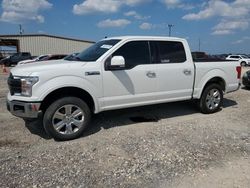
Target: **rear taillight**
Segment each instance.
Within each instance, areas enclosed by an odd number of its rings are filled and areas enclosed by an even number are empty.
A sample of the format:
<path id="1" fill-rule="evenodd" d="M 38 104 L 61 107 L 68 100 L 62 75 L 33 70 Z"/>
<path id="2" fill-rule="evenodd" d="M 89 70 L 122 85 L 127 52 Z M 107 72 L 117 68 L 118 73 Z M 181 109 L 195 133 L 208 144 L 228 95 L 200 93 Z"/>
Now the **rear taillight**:
<path id="1" fill-rule="evenodd" d="M 237 78 L 240 79 L 241 79 L 241 70 L 242 72 L 241 66 L 237 66 L 236 68 L 237 74 Z"/>

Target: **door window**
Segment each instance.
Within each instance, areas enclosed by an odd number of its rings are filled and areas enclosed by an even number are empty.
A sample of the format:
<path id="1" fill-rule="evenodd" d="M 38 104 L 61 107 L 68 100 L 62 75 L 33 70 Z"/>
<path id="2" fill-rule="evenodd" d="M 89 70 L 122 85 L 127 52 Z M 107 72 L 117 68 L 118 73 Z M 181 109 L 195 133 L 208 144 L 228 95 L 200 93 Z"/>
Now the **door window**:
<path id="1" fill-rule="evenodd" d="M 231 56 L 231 58 L 237 59 L 241 59 L 240 58 L 239 56 Z"/>
<path id="2" fill-rule="evenodd" d="M 123 56 L 125 60 L 125 67 L 126 69 L 130 69 L 138 65 L 146 64 L 150 64 L 150 59 L 148 42 L 146 41 L 133 41 L 125 44 L 121 47 L 115 52 L 114 52 L 112 56 Z"/>
<path id="3" fill-rule="evenodd" d="M 186 61 L 186 55 L 184 47 L 182 43 L 181 42 L 169 41 L 152 41 L 150 42 L 151 54 L 151 58 L 154 63 L 182 63 Z"/>

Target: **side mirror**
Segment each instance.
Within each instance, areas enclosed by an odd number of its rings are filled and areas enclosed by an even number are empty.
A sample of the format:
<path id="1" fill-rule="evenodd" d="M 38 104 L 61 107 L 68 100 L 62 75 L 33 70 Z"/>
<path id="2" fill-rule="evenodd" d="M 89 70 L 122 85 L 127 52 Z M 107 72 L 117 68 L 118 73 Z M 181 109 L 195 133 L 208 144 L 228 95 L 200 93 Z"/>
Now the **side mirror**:
<path id="1" fill-rule="evenodd" d="M 111 62 L 109 68 L 111 70 L 121 70 L 125 68 L 125 60 L 123 56 L 114 56 L 113 58 L 112 56 Z"/>

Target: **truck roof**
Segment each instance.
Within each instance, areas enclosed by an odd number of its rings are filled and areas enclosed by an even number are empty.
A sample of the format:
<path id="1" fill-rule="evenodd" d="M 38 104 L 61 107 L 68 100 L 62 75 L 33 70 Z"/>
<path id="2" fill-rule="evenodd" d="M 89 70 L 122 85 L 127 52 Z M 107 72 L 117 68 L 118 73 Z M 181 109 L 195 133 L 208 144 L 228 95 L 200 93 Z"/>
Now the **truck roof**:
<path id="1" fill-rule="evenodd" d="M 111 39 L 117 39 L 124 40 L 135 39 L 150 40 L 175 40 L 182 41 L 186 39 L 174 37 L 158 36 L 118 36 L 116 37 L 112 37 L 108 38 L 110 37 L 104 39 L 104 40 Z"/>

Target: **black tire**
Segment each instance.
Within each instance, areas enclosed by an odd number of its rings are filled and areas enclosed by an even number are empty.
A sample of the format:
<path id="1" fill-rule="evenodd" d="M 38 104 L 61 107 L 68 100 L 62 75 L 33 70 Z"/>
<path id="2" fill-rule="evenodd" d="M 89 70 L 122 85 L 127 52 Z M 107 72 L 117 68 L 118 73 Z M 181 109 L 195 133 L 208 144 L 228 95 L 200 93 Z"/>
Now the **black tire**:
<path id="1" fill-rule="evenodd" d="M 221 86 L 217 84 L 213 83 L 213 84 L 208 85 L 203 91 L 202 95 L 199 101 L 199 108 L 202 113 L 207 114 L 215 113 L 215 112 L 219 111 L 223 103 L 223 92 Z M 217 92 L 216 97 L 210 98 L 212 97 L 210 97 L 212 92 L 214 92 L 213 97 L 216 91 Z M 217 96 L 218 94 L 218 98 Z"/>
<path id="2" fill-rule="evenodd" d="M 244 60 L 242 63 L 241 61 L 241 66 L 246 66 L 246 62 Z"/>
<path id="3" fill-rule="evenodd" d="M 90 110 L 88 106 L 84 101 L 79 98 L 75 97 L 65 97 L 60 99 L 59 99 L 52 103 L 47 109 L 44 114 L 43 121 L 44 128 L 48 135 L 55 139 L 56 140 L 63 141 L 75 139 L 81 136 L 89 123 L 91 119 L 91 114 Z M 78 114 L 81 113 L 81 117 L 76 117 L 79 119 L 73 118 L 74 111 L 75 113 L 78 109 Z M 66 115 L 67 113 L 67 109 L 65 108 L 70 108 L 70 112 L 71 114 Z M 60 114 L 60 118 L 56 119 L 55 113 Z M 74 120 L 78 121 L 78 123 L 79 127 L 74 124 Z M 55 126 L 58 126 L 58 130 L 56 130 Z M 69 131 L 67 127 L 71 127 Z M 60 122 L 60 126 L 58 125 Z"/>

